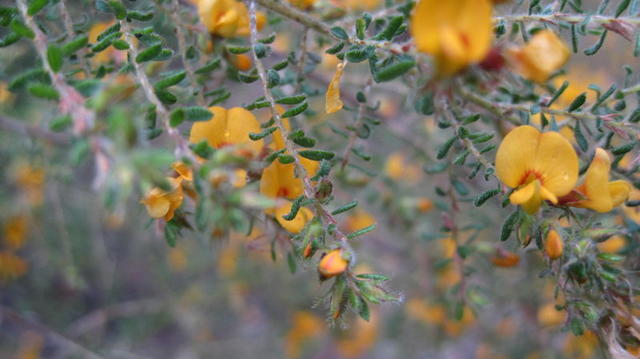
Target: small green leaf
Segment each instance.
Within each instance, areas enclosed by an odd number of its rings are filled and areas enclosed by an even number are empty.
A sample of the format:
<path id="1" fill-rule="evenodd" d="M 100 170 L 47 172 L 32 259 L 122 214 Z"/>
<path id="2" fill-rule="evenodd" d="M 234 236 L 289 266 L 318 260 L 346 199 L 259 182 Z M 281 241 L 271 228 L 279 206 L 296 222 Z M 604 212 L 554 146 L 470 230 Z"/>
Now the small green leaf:
<path id="1" fill-rule="evenodd" d="M 84 47 L 88 44 L 88 36 L 84 34 L 83 34 L 76 37 L 72 40 L 62 46 L 62 52 L 64 56 L 68 56 L 74 53 Z"/>
<path id="2" fill-rule="evenodd" d="M 394 63 L 376 71 L 373 75 L 376 82 L 383 82 L 390 81 L 406 73 L 415 65 L 415 61 L 412 59 L 408 59 L 406 60 Z"/>
<path id="3" fill-rule="evenodd" d="M 52 100 L 59 100 L 59 94 L 57 90 L 53 86 L 41 83 L 33 83 L 28 87 L 28 91 L 34 96 L 45 99 Z"/>
<path id="4" fill-rule="evenodd" d="M 337 209 L 331 212 L 332 215 L 337 215 L 348 211 L 354 208 L 358 205 L 358 202 L 357 201 L 353 201 L 340 207 Z"/>
<path id="5" fill-rule="evenodd" d="M 49 2 L 49 0 L 30 0 L 28 4 L 27 14 L 30 16 L 34 16 L 35 15 L 46 6 Z"/>
<path id="6" fill-rule="evenodd" d="M 168 87 L 176 85 L 186 78 L 186 70 L 182 70 L 170 75 L 155 83 L 154 86 L 155 89 L 164 89 Z"/>
<path id="7" fill-rule="evenodd" d="M 278 104 L 289 105 L 295 105 L 299 103 L 300 103 L 306 99 L 306 95 L 300 95 L 291 96 L 280 98 L 274 101 Z"/>
<path id="8" fill-rule="evenodd" d="M 346 236 L 348 240 L 349 239 L 353 239 L 360 236 L 372 231 L 376 228 L 376 223 L 373 224 L 357 231 L 349 234 Z"/>
<path id="9" fill-rule="evenodd" d="M 47 60 L 53 72 L 58 73 L 62 67 L 63 63 L 63 54 L 61 48 L 55 45 L 50 44 L 47 49 Z"/>
<path id="10" fill-rule="evenodd" d="M 296 116 L 300 114 L 305 111 L 308 107 L 308 103 L 307 102 L 303 102 L 302 104 L 298 106 L 288 110 L 280 116 L 283 118 L 288 118 Z"/>
<path id="11" fill-rule="evenodd" d="M 298 151 L 298 154 L 303 157 L 314 161 L 330 160 L 336 155 L 332 152 L 319 150 L 300 150 L 302 151 Z"/>
<path id="12" fill-rule="evenodd" d="M 479 207 L 483 205 L 487 200 L 501 192 L 499 189 L 494 189 L 483 192 L 475 198 L 473 203 L 475 207 Z"/>
<path id="13" fill-rule="evenodd" d="M 586 100 L 586 93 L 581 93 L 580 95 L 575 98 L 568 108 L 568 111 L 571 112 L 578 110 L 585 102 Z"/>
<path id="14" fill-rule="evenodd" d="M 196 70 L 195 69 L 195 74 L 203 74 L 211 72 L 215 70 L 219 67 L 220 67 L 221 61 L 219 58 L 214 58 L 206 64 L 200 68 Z"/>
<path id="15" fill-rule="evenodd" d="M 517 209 L 509 215 L 509 216 L 505 221 L 503 225 L 501 230 L 500 241 L 504 241 L 508 240 L 515 227 L 520 220 L 520 211 Z"/>
<path id="16" fill-rule="evenodd" d="M 347 34 L 346 30 L 341 27 L 336 26 L 336 27 L 331 28 L 331 34 L 335 37 L 341 40 L 348 40 L 349 38 L 348 34 Z"/>
<path id="17" fill-rule="evenodd" d="M 146 62 L 152 60 L 157 57 L 160 53 L 162 49 L 162 44 L 158 43 L 155 44 L 143 50 L 136 56 L 135 60 L 137 63 L 141 63 Z"/>
<path id="18" fill-rule="evenodd" d="M 265 129 L 259 133 L 251 133 L 249 134 L 249 138 L 254 141 L 256 141 L 260 140 L 278 130 L 278 128 L 276 127 L 272 127 Z"/>
<path id="19" fill-rule="evenodd" d="M 10 28 L 16 33 L 24 37 L 26 37 L 32 39 L 35 37 L 35 33 L 28 27 L 19 20 L 17 18 L 13 18 L 10 24 Z"/>

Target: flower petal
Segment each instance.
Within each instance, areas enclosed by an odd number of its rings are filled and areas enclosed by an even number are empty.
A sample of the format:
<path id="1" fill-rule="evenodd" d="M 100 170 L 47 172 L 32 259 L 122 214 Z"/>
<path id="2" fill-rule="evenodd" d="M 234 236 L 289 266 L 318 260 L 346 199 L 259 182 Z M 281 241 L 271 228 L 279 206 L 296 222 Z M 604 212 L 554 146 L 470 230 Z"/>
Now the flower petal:
<path id="1" fill-rule="evenodd" d="M 616 181 L 612 181 L 608 183 L 609 188 L 609 192 L 611 197 L 612 205 L 614 208 L 622 204 L 628 199 L 631 189 L 631 185 L 627 182 L 623 180 L 618 180 Z"/>
<path id="2" fill-rule="evenodd" d="M 578 178 L 579 165 L 577 155 L 570 142 L 557 132 L 546 132 L 540 136 L 538 145 L 532 162 L 530 161 L 533 170 L 541 175 L 543 186 L 558 197 L 569 193 L 574 186 Z"/>
<path id="3" fill-rule="evenodd" d="M 346 63 L 338 63 L 336 71 L 330 83 L 329 83 L 325 98 L 325 110 L 327 114 L 330 114 L 338 111 L 343 108 L 343 103 L 341 99 L 340 90 L 340 83 L 343 72 Z"/>
<path id="4" fill-rule="evenodd" d="M 512 188 L 518 187 L 525 178 L 530 167 L 530 163 L 536 151 L 539 140 L 540 132 L 532 126 L 519 126 L 509 132 L 500 145 L 496 155 L 496 174 L 500 181 Z"/>

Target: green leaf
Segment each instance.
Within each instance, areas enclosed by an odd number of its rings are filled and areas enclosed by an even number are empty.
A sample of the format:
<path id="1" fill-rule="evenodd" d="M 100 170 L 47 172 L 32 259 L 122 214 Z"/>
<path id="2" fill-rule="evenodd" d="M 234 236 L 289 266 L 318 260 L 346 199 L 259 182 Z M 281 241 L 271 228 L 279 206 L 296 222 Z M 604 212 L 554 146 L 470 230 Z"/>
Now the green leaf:
<path id="1" fill-rule="evenodd" d="M 279 162 L 282 164 L 290 164 L 294 162 L 295 162 L 295 158 L 293 156 L 285 154 L 280 154 L 278 157 Z"/>
<path id="2" fill-rule="evenodd" d="M 189 106 L 183 108 L 185 115 L 185 119 L 190 122 L 197 122 L 208 121 L 213 117 L 213 113 L 204 107 L 196 106 Z"/>
<path id="3" fill-rule="evenodd" d="M 586 93 L 582 93 L 574 99 L 568 108 L 568 111 L 571 112 L 578 110 L 585 102 L 586 100 Z"/>
<path id="4" fill-rule="evenodd" d="M 388 281 L 390 279 L 389 278 L 383 275 L 379 274 L 360 274 L 356 276 L 356 277 L 361 279 L 370 280 L 378 282 Z"/>
<path id="5" fill-rule="evenodd" d="M 438 148 L 437 155 L 437 159 L 442 159 L 446 157 L 449 151 L 457 139 L 457 137 L 452 137 L 444 143 Z"/>
<path id="6" fill-rule="evenodd" d="M 342 40 L 347 40 L 350 38 L 349 37 L 345 29 L 341 28 L 343 27 L 336 26 L 336 27 L 331 28 L 331 34 L 335 37 Z"/>
<path id="7" fill-rule="evenodd" d="M 616 18 L 620 16 L 628 7 L 631 1 L 629 0 L 621 0 L 621 1 L 616 10 L 615 15 Z"/>
<path id="8" fill-rule="evenodd" d="M 121 20 L 125 18 L 127 14 L 126 10 L 122 3 L 120 1 L 116 0 L 110 0 L 109 2 L 109 6 L 110 6 L 116 18 L 116 19 Z"/>
<path id="9" fill-rule="evenodd" d="M 63 63 L 63 54 L 61 48 L 55 45 L 50 44 L 47 49 L 47 60 L 53 72 L 55 73 L 59 72 L 62 67 Z"/>
<path id="10" fill-rule="evenodd" d="M 49 0 L 30 0 L 28 4 L 27 14 L 30 16 L 34 16 L 35 15 L 46 6 L 49 2 Z"/>
<path id="11" fill-rule="evenodd" d="M 170 115 L 170 120 L 169 122 L 172 127 L 176 127 L 183 123 L 185 118 L 185 112 L 180 108 L 172 111 Z"/>
<path id="12" fill-rule="evenodd" d="M 220 58 L 214 58 L 206 64 L 200 68 L 196 70 L 195 69 L 195 74 L 203 74 L 211 72 L 215 70 L 220 67 L 221 62 Z"/>
<path id="13" fill-rule="evenodd" d="M 333 46 L 325 51 L 325 53 L 333 55 L 337 54 L 339 52 L 344 48 L 345 44 L 344 42 L 338 42 Z"/>
<path id="14" fill-rule="evenodd" d="M 487 200 L 501 192 L 499 189 L 494 189 L 483 192 L 475 198 L 473 203 L 475 207 L 479 207 L 483 205 Z"/>
<path id="15" fill-rule="evenodd" d="M 226 49 L 229 53 L 234 54 L 242 54 L 247 52 L 251 50 L 251 48 L 246 46 L 226 46 Z"/>
<path id="16" fill-rule="evenodd" d="M 287 259 L 288 267 L 290 271 L 292 274 L 296 272 L 296 263 L 295 258 L 292 253 L 293 252 L 288 252 L 287 255 Z"/>
<path id="17" fill-rule="evenodd" d="M 156 90 L 155 93 L 158 98 L 163 104 L 170 105 L 174 104 L 177 102 L 177 98 L 175 95 L 168 91 L 164 90 Z"/>
<path id="18" fill-rule="evenodd" d="M 118 50 L 128 50 L 130 47 L 128 43 L 124 40 L 120 39 L 117 39 L 112 42 L 112 46 Z"/>
<path id="19" fill-rule="evenodd" d="M 295 105 L 302 102 L 306 99 L 306 95 L 300 95 L 291 96 L 280 98 L 274 101 L 278 104 L 289 105 Z"/>
<path id="20" fill-rule="evenodd" d="M 289 213 L 281 217 L 287 221 L 291 221 L 294 220 L 298 213 L 302 204 L 302 202 L 307 198 L 303 195 L 297 197 L 292 203 L 291 209 Z"/>
<path id="21" fill-rule="evenodd" d="M 280 116 L 283 118 L 288 118 L 296 116 L 300 114 L 305 111 L 308 107 L 308 103 L 307 102 L 303 102 L 302 104 L 298 106 L 288 110 Z"/>
<path id="22" fill-rule="evenodd" d="M 0 39 L 0 48 L 9 46 L 18 41 L 19 41 L 22 36 L 19 34 L 15 32 L 11 32 L 7 34 L 7 35 Z"/>
<path id="23" fill-rule="evenodd" d="M 379 82 L 383 82 L 390 81 L 406 73 L 415 65 L 415 61 L 412 59 L 408 59 L 406 60 L 394 63 L 376 71 L 373 75 L 375 81 L 379 83 Z"/>
<path id="24" fill-rule="evenodd" d="M 168 87 L 176 85 L 186 78 L 186 70 L 182 70 L 170 75 L 155 83 L 154 86 L 155 89 L 164 89 Z"/>
<path id="25" fill-rule="evenodd" d="M 364 19 L 360 18 L 358 18 L 355 23 L 356 33 L 358 39 L 362 40 L 365 38 L 366 34 L 365 32 L 366 28 L 366 23 Z"/>
<path id="26" fill-rule="evenodd" d="M 616 156 L 620 156 L 625 154 L 633 149 L 636 143 L 637 142 L 632 142 L 616 147 L 611 150 L 612 154 Z"/>
<path id="27" fill-rule="evenodd" d="M 265 129 L 259 133 L 249 133 L 249 138 L 254 141 L 256 141 L 260 140 L 278 130 L 278 128 L 276 127 L 271 127 L 266 129 Z"/>
<path id="28" fill-rule="evenodd" d="M 64 56 L 68 56 L 74 53 L 84 47 L 88 44 L 88 36 L 85 34 L 81 34 L 83 35 L 79 35 L 69 42 L 62 46 L 62 52 Z"/>
<path id="29" fill-rule="evenodd" d="M 576 121 L 576 123 L 574 127 L 574 133 L 576 141 L 578 145 L 583 152 L 586 152 L 588 149 L 588 143 L 583 133 L 582 132 L 581 125 L 580 121 Z"/>
<path id="30" fill-rule="evenodd" d="M 370 319 L 370 312 L 368 304 L 360 297 L 359 296 L 360 305 L 360 309 L 358 313 L 360 317 L 364 320 L 368 322 Z"/>
<path id="31" fill-rule="evenodd" d="M 53 86 L 41 83 L 33 83 L 28 87 L 28 91 L 34 96 L 45 99 L 52 100 L 59 100 L 59 94 L 57 90 Z"/>
<path id="32" fill-rule="evenodd" d="M 146 62 L 152 60 L 157 57 L 160 53 L 162 49 L 162 44 L 158 43 L 154 45 L 150 46 L 147 48 L 143 50 L 136 56 L 135 60 L 137 63 L 141 63 Z"/>
<path id="33" fill-rule="evenodd" d="M 349 234 L 346 236 L 348 240 L 349 239 L 353 239 L 360 236 L 372 231 L 376 228 L 376 223 L 373 224 L 357 231 Z"/>
<path id="34" fill-rule="evenodd" d="M 296 138 L 292 139 L 293 142 L 301 147 L 310 148 L 314 147 L 316 143 L 315 139 L 307 137 L 299 137 L 301 138 Z"/>
<path id="35" fill-rule="evenodd" d="M 151 20 L 153 17 L 153 12 L 148 12 L 144 13 L 139 11 L 132 10 L 127 12 L 127 19 L 130 20 L 134 20 L 143 22 Z"/>
<path id="36" fill-rule="evenodd" d="M 332 152 L 320 150 L 300 150 L 302 151 L 298 151 L 298 154 L 303 157 L 314 161 L 331 160 L 336 155 Z"/>
<path id="37" fill-rule="evenodd" d="M 591 56 L 597 53 L 604 43 L 608 30 L 604 30 L 599 39 L 593 46 L 589 48 L 584 51 L 584 55 Z"/>
<path id="38" fill-rule="evenodd" d="M 397 31 L 403 23 L 404 19 L 404 16 L 395 16 L 390 20 L 385 28 L 372 39 L 377 40 L 390 40 L 393 38 Z"/>
<path id="39" fill-rule="evenodd" d="M 508 240 L 515 227 L 519 221 L 520 219 L 520 211 L 521 210 L 517 209 L 509 215 L 509 216 L 505 221 L 502 227 L 501 231 L 500 240 L 504 241 Z"/>
<path id="40" fill-rule="evenodd" d="M 347 204 L 346 204 L 331 212 L 332 215 L 337 215 L 348 211 L 354 208 L 358 205 L 358 202 L 357 201 L 353 201 Z"/>
<path id="41" fill-rule="evenodd" d="M 24 37 L 30 38 L 31 39 L 35 38 L 35 33 L 28 27 L 19 20 L 17 18 L 13 18 L 10 24 L 10 28 L 16 33 Z"/>

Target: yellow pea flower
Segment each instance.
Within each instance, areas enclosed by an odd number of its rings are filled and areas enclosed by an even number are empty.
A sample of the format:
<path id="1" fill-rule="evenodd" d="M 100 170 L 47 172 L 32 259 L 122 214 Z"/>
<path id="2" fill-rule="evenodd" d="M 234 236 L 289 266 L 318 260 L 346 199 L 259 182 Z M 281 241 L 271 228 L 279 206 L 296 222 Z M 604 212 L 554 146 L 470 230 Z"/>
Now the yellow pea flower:
<path id="1" fill-rule="evenodd" d="M 330 114 L 335 113 L 343 108 L 343 103 L 341 99 L 340 90 L 340 83 L 343 72 L 346 63 L 338 63 L 336 71 L 333 77 L 328 86 L 325 98 L 325 113 Z"/>
<path id="2" fill-rule="evenodd" d="M 349 261 L 345 258 L 345 254 L 343 249 L 334 249 L 323 256 L 318 265 L 318 272 L 322 280 L 325 280 L 343 273 L 348 269 Z"/>
<path id="3" fill-rule="evenodd" d="M 308 221 L 314 218 L 313 212 L 306 207 L 300 208 L 296 216 L 293 220 L 289 221 L 282 217 L 290 213 L 292 205 L 291 201 L 286 201 L 284 205 L 277 207 L 275 211 L 275 217 L 279 224 L 286 230 L 291 233 L 296 234 L 300 233 L 303 229 Z"/>
<path id="4" fill-rule="evenodd" d="M 250 70 L 252 66 L 252 62 L 251 57 L 246 54 L 240 54 L 236 55 L 231 56 L 231 62 L 235 68 L 241 71 L 246 71 Z"/>
<path id="5" fill-rule="evenodd" d="M 584 177 L 583 183 L 575 189 L 582 199 L 567 204 L 574 207 L 591 209 L 600 213 L 608 212 L 625 202 L 628 197 L 631 190 L 630 184 L 624 180 L 609 181 L 609 173 L 611 165 L 610 157 L 606 151 L 601 148 L 597 148 L 593 159 Z"/>
<path id="6" fill-rule="evenodd" d="M 200 0 L 197 4 L 200 20 L 205 26 L 211 34 L 218 35 L 224 37 L 249 36 L 249 16 L 247 7 L 244 3 L 234 0 Z M 266 21 L 266 17 L 261 13 L 257 13 L 257 26 L 260 30 Z"/>
<path id="7" fill-rule="evenodd" d="M 432 55 L 435 59 L 438 73 L 442 75 L 452 75 L 471 64 L 481 61 L 489 51 L 493 35 L 492 14 L 492 5 L 490 0 L 420 0 L 415 7 L 411 19 L 411 32 L 416 44 L 417 50 Z"/>
<path id="8" fill-rule="evenodd" d="M 536 213 L 544 199 L 556 204 L 558 203 L 558 197 L 568 194 L 576 183 L 578 176 L 578 160 L 576 152 L 568 141 L 556 132 L 541 133 L 532 126 L 519 126 L 510 132 L 501 143 L 496 156 L 496 176 L 506 185 L 516 189 L 510 196 L 511 203 L 521 205 L 530 214 Z"/>
<path id="9" fill-rule="evenodd" d="M 197 143 L 203 140 L 207 141 L 209 145 L 215 148 L 220 148 L 232 145 L 238 148 L 239 154 L 249 157 L 255 157 L 262 149 L 264 144 L 263 140 L 253 141 L 249 138 L 249 133 L 258 133 L 261 131 L 260 124 L 252 113 L 244 108 L 236 107 L 229 109 L 217 106 L 213 106 L 208 109 L 213 113 L 213 117 L 209 121 L 195 122 L 191 129 L 189 141 L 192 143 Z"/>
<path id="10" fill-rule="evenodd" d="M 180 185 L 182 179 L 168 178 L 168 180 L 172 186 L 172 190 L 167 192 L 157 187 L 153 188 L 140 202 L 145 205 L 149 216 L 153 218 L 162 218 L 166 221 L 170 221 L 174 217 L 175 211 L 181 206 L 184 197 L 182 189 Z"/>
<path id="11" fill-rule="evenodd" d="M 543 30 L 538 32 L 531 38 L 527 44 L 522 47 L 508 50 L 507 53 L 510 58 L 512 66 L 524 77 L 536 82 L 543 82 L 547 80 L 551 74 L 561 68 L 568 60 L 570 55 L 570 51 L 560 38 L 552 30 Z"/>
<path id="12" fill-rule="evenodd" d="M 547 235 L 546 241 L 544 247 L 545 252 L 550 259 L 554 260 L 562 256 L 563 250 L 563 243 L 562 239 L 558 233 L 554 230 L 550 230 Z"/>
<path id="13" fill-rule="evenodd" d="M 502 249 L 498 249 L 494 255 L 491 260 L 493 264 L 497 267 L 508 268 L 517 266 L 520 262 L 520 258 L 518 254 Z"/>

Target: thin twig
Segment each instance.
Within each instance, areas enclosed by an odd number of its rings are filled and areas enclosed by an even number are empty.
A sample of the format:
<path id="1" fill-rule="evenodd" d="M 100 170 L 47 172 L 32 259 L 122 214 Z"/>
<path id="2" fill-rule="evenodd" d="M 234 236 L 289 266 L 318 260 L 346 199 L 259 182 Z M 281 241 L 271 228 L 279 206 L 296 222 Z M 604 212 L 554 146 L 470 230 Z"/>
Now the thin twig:
<path id="1" fill-rule="evenodd" d="M 63 20 L 66 33 L 70 38 L 73 38 L 77 35 L 73 28 L 73 22 L 69 12 L 68 11 L 66 5 L 66 0 L 60 0 L 59 4 L 60 8 L 60 12 Z M 86 49 L 84 48 L 79 50 L 79 55 L 78 57 L 82 68 L 87 75 L 91 73 L 91 69 L 84 55 L 85 55 Z"/>
<path id="2" fill-rule="evenodd" d="M 196 97 L 197 103 L 200 106 L 206 107 L 206 101 L 203 92 L 204 92 L 202 88 L 200 88 L 193 68 L 190 63 L 186 53 L 187 52 L 186 39 L 183 29 L 184 24 L 180 16 L 180 11 L 181 7 L 178 0 L 172 0 L 172 8 L 169 14 L 175 27 L 178 48 L 187 77 L 193 89 L 197 91 Z"/>
<path id="3" fill-rule="evenodd" d="M 373 46 L 376 48 L 396 54 L 402 54 L 410 49 L 388 41 L 362 40 L 352 36 L 345 40 L 337 38 L 332 34 L 330 25 L 315 17 L 307 13 L 301 11 L 291 6 L 287 3 L 283 1 L 271 0 L 255 0 L 262 6 L 299 23 L 322 34 L 333 38 L 337 40 L 345 41 L 351 44 L 358 45 Z"/>
<path id="4" fill-rule="evenodd" d="M 565 22 L 573 24 L 578 24 L 586 21 L 590 24 L 594 24 L 601 26 L 617 22 L 620 23 L 625 23 L 634 26 L 640 25 L 640 17 L 617 17 L 602 15 L 568 14 L 564 13 L 551 13 L 549 14 L 537 14 L 529 15 L 523 14 L 519 15 L 515 14 L 513 15 L 497 16 L 493 18 L 495 22 L 501 22 L 502 21 L 511 23 L 522 22 L 543 22 L 550 23 Z"/>
<path id="5" fill-rule="evenodd" d="M 156 95 L 154 90 L 146 73 L 140 64 L 136 60 L 139 53 L 137 42 L 133 40 L 132 30 L 126 21 L 121 20 L 120 24 L 125 34 L 125 41 L 129 44 L 130 59 L 135 71 L 135 75 L 144 92 L 146 99 L 155 106 L 156 112 L 160 117 L 162 126 L 167 133 L 176 143 L 175 154 L 177 158 L 184 156 L 190 159 L 194 166 L 198 163 L 196 156 L 189 147 L 187 140 L 180 134 L 177 128 L 170 125 L 170 115 L 168 110 Z"/>
<path id="6" fill-rule="evenodd" d="M 263 86 L 263 91 L 266 101 L 270 104 L 271 114 L 284 140 L 285 147 L 286 151 L 294 157 L 294 163 L 297 175 L 301 178 L 304 186 L 304 193 L 307 198 L 315 198 L 315 191 L 303 165 L 299 157 L 295 155 L 296 151 L 292 143 L 288 138 L 289 131 L 287 130 L 279 113 L 276 108 L 276 104 L 272 94 L 268 86 L 266 71 L 263 63 L 257 55 L 255 51 L 252 51 L 255 66 Z M 250 1 L 249 6 L 250 28 L 250 42 L 253 49 L 257 43 L 258 35 L 256 20 L 256 1 Z M 337 224 L 337 220 L 317 201 L 315 207 L 317 215 L 323 217 L 332 224 Z M 348 246 L 346 235 L 336 228 L 336 237 Z"/>

